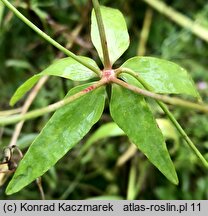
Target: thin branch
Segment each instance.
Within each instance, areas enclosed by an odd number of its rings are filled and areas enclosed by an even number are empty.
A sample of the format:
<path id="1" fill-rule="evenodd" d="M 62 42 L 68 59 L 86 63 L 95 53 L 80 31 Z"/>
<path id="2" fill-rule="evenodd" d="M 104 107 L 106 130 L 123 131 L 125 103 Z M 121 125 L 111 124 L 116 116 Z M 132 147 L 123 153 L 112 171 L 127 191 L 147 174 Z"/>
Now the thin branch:
<path id="1" fill-rule="evenodd" d="M 183 15 L 164 3 L 164 2 L 157 0 L 142 0 L 158 11 L 162 14 L 166 16 L 170 19 L 178 24 L 183 27 L 188 29 L 189 30 L 194 34 L 203 40 L 207 42 L 208 42 L 208 29 L 202 26 L 196 22 Z"/>
<path id="2" fill-rule="evenodd" d="M 75 94 L 57 102 L 46 107 L 42 108 L 29 112 L 25 114 L 16 115 L 8 117 L 0 117 L 0 125 L 7 125 L 11 124 L 24 120 L 26 120 L 38 117 L 44 115 L 44 114 L 52 112 L 64 106 L 77 99 L 91 91 L 92 91 L 102 86 L 106 83 L 106 80 L 102 80 L 102 79 L 93 85 Z"/>
<path id="3" fill-rule="evenodd" d="M 94 72 L 99 76 L 101 76 L 101 74 L 100 70 L 89 64 L 86 61 L 82 59 L 78 56 L 71 52 L 54 40 L 52 38 L 42 31 L 30 21 L 23 15 L 11 4 L 6 0 L 0 0 L 1 1 L 20 19 L 27 25 L 43 38 L 58 49 L 64 53 L 68 56 L 69 56 L 81 64 L 85 66 Z"/>
<path id="4" fill-rule="evenodd" d="M 162 101 L 169 104 L 185 107 L 193 109 L 206 113 L 208 113 L 208 106 L 203 104 L 198 104 L 184 100 L 175 97 L 171 97 L 164 95 L 157 94 L 147 90 L 139 88 L 135 86 L 129 84 L 123 81 L 118 79 L 114 79 L 114 82 L 121 86 L 130 90 L 138 94 L 140 94 L 146 97 L 149 97 L 157 100 Z"/>
<path id="5" fill-rule="evenodd" d="M 0 111 L 0 117 L 2 116 L 6 117 L 4 116 L 8 116 L 19 113 L 22 111 L 22 107 L 19 108 L 10 110 Z"/>
<path id="6" fill-rule="evenodd" d="M 101 43 L 103 54 L 104 68 L 107 69 L 111 69 L 111 65 L 109 55 L 108 49 L 106 36 L 103 22 L 101 13 L 100 6 L 98 0 L 92 0 L 94 9 L 97 22 L 99 32 Z"/>
<path id="7" fill-rule="evenodd" d="M 155 98 L 158 104 L 174 125 L 178 131 L 187 143 L 192 150 L 197 156 L 201 161 L 206 168 L 208 168 L 208 163 L 201 153 L 198 150 L 194 144 L 183 129 L 177 121 L 166 105 L 157 99 Z M 118 72 L 125 72 L 131 75 L 141 83 L 146 89 L 151 91 L 152 89 L 138 74 L 133 71 L 129 69 L 121 69 L 121 71 L 118 70 Z M 175 99 L 175 98 L 171 98 L 171 99 Z M 183 101 L 183 103 L 185 102 L 187 101 Z M 176 105 L 178 104 L 173 104 Z M 178 100 L 180 99 L 178 99 L 176 98 Z M 167 99 L 167 96 L 166 97 Z"/>

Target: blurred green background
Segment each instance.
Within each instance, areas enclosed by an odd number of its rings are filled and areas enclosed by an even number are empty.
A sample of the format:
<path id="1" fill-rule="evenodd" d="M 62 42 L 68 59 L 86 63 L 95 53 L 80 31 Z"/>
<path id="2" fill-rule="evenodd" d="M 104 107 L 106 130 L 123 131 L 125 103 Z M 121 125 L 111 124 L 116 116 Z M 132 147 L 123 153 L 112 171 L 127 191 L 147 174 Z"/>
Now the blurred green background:
<path id="1" fill-rule="evenodd" d="M 128 140 L 112 122 L 107 104 L 101 120 L 97 123 L 83 140 L 41 178 L 46 199 L 188 199 L 208 199 L 208 174 L 201 164 L 169 122 L 165 120 L 165 116 L 155 104 L 151 102 L 152 108 L 162 128 L 166 138 L 166 142 L 178 174 L 180 183 L 176 186 L 172 184 L 155 168 L 147 161 L 143 154 L 133 148 Z M 64 56 L 60 51 L 53 47 L 42 39 L 0 3 L 0 110 L 10 109 L 9 100 L 17 87 L 34 74 L 38 73 L 53 62 L 53 60 Z M 78 55 L 84 55 L 94 59 L 102 66 L 90 39 L 90 15 L 92 6 L 90 0 L 12 0 L 11 2 L 26 16 L 40 28 L 60 43 Z M 162 58 L 175 62 L 188 70 L 195 82 L 204 102 L 208 103 L 208 44 L 195 36 L 189 31 L 179 26 L 153 9 L 153 16 L 146 48 L 146 55 Z M 143 1 L 125 0 L 112 1 L 108 0 L 100 0 L 101 5 L 117 8 L 124 14 L 129 30 L 131 45 L 125 53 L 116 63 L 115 67 L 131 57 L 138 55 L 138 47 L 140 39 L 140 35 L 146 11 L 148 7 Z M 170 106 L 170 109 L 193 141 L 202 153 L 208 160 L 208 117 L 203 114 L 183 108 Z M 79 83 L 56 77 L 51 77 L 41 90 L 32 105 L 31 109 L 43 107 L 62 99 L 68 90 Z M 208 29 L 208 0 L 198 0 L 194 1 L 184 0 L 165 0 L 167 4 Z M 52 114 L 48 114 L 25 123 L 17 143 L 24 153 L 48 120 Z M 0 199 L 40 199 L 40 193 L 35 182 L 31 184 L 18 193 L 10 196 L 4 195 L 7 182 L 0 189 Z M 14 130 L 14 124 L 0 129 L 0 150 L 8 145 Z M 24 103 L 23 99 L 16 107 L 20 107 Z"/>

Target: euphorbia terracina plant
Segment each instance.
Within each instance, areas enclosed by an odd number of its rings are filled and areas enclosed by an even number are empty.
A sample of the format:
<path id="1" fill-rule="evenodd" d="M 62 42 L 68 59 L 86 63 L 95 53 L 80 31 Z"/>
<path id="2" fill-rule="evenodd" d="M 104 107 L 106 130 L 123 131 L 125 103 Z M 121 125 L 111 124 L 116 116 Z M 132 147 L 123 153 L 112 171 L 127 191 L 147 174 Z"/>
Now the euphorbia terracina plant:
<path id="1" fill-rule="evenodd" d="M 0 0 L 6 5 L 21 19 L 42 37 L 62 51 L 69 57 L 58 60 L 43 71 L 29 79 L 21 86 L 17 89 L 9 104 L 14 105 L 26 92 L 30 90 L 41 77 L 46 75 L 50 75 L 62 77 L 76 81 L 83 81 L 92 80 L 83 85 L 72 88 L 63 100 L 42 109 L 30 112 L 24 115 L 15 116 L 0 119 L 1 125 L 13 123 L 20 120 L 29 119 L 42 115 L 45 113 L 57 110 L 32 144 L 21 161 L 15 173 L 6 190 L 7 194 L 11 194 L 17 192 L 37 178 L 45 173 L 49 169 L 84 137 L 95 123 L 100 119 L 104 108 L 106 97 L 108 97 L 111 115 L 116 124 L 120 127 L 134 144 L 144 153 L 151 163 L 155 165 L 172 183 L 178 184 L 178 178 L 173 164 L 170 157 L 162 134 L 144 96 L 153 98 L 167 115 L 206 168 L 208 168 L 208 163 L 194 145 L 163 102 L 184 106 L 207 112 L 208 110 L 207 106 L 166 96 L 163 94 L 183 94 L 191 96 L 195 98 L 200 98 L 195 88 L 192 80 L 185 70 L 179 66 L 171 62 L 151 57 L 141 57 L 137 56 L 130 59 L 125 62 L 118 68 L 114 70 L 113 65 L 118 58 L 125 52 L 129 45 L 129 37 L 125 21 L 123 16 L 118 10 L 102 6 L 101 8 L 97 0 L 92 0 L 94 8 L 91 19 L 91 38 L 100 58 L 103 63 L 104 68 L 102 71 L 93 60 L 89 58 L 76 55 L 67 50 L 36 27 L 18 11 L 6 0 Z M 106 89 L 107 85 L 111 87 L 111 92 L 107 94 Z"/>

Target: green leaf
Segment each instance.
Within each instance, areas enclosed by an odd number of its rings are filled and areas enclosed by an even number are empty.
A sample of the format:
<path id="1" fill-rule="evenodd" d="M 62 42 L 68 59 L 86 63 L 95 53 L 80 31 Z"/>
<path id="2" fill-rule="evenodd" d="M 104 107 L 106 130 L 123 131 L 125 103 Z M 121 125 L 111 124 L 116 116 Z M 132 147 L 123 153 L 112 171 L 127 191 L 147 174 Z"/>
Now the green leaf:
<path id="1" fill-rule="evenodd" d="M 129 37 L 127 27 L 125 21 L 125 20 L 122 14 L 119 10 L 101 6 L 101 12 L 105 30 L 108 49 L 110 60 L 112 65 L 121 55 L 125 52 L 129 45 Z M 101 43 L 100 39 L 99 32 L 95 15 L 94 10 L 92 11 L 91 24 L 91 37 L 93 44 L 98 52 L 100 58 L 103 62 L 103 56 Z"/>
<path id="2" fill-rule="evenodd" d="M 10 101 L 10 105 L 13 106 L 16 102 L 22 98 L 24 94 L 30 90 L 37 82 L 42 76 L 46 75 L 50 75 L 57 76 L 69 79 L 76 81 L 84 81 L 88 80 L 97 76 L 94 72 L 89 69 L 81 64 L 70 57 L 68 57 L 56 61 L 51 65 L 40 73 L 36 75 L 35 75 L 29 79 L 22 85 L 18 88 L 12 97 Z M 88 63 L 99 69 L 97 65 L 92 59 L 85 57 L 79 56 Z"/>
<path id="3" fill-rule="evenodd" d="M 57 111 L 55 113 L 32 144 L 22 160 L 21 161 L 14 175 L 7 188 L 6 193 L 11 194 L 17 192 L 30 183 L 38 177 L 42 175 L 51 167 L 72 148 L 87 134 L 90 129 L 99 119 L 102 113 L 104 108 L 105 96 L 105 91 L 104 87 L 101 87 L 91 92 L 90 92 L 69 104 L 61 108 Z M 72 89 L 68 94 L 68 96 L 80 91 L 89 86 L 89 83 Z"/>
<path id="4" fill-rule="evenodd" d="M 120 68 L 128 68 L 134 71 L 140 75 L 153 89 L 155 93 L 180 94 L 185 94 L 190 95 L 196 97 L 200 97 L 197 91 L 191 78 L 185 69 L 174 63 L 169 61 L 157 58 L 151 57 L 133 57 L 125 62 Z M 136 85 L 135 79 L 126 74 L 122 75 L 122 76 L 127 82 Z"/>
<path id="5" fill-rule="evenodd" d="M 110 102 L 110 109 L 111 115 L 113 119 L 118 125 L 126 134 L 129 138 L 146 156 L 150 161 L 152 163 L 174 184 L 178 184 L 178 180 L 176 172 L 173 164 L 171 160 L 164 141 L 163 135 L 158 127 L 154 118 L 145 101 L 142 96 L 136 94 L 128 90 L 114 84 L 112 87 L 112 94 Z"/>

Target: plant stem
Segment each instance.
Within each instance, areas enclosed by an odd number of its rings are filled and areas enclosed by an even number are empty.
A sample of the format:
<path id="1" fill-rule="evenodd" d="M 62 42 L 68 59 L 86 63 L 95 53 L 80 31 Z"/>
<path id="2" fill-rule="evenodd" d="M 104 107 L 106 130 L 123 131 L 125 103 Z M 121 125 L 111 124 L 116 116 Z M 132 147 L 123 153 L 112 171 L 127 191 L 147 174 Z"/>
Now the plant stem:
<path id="1" fill-rule="evenodd" d="M 185 140 L 189 146 L 198 157 L 206 168 L 208 168 L 208 163 L 201 153 L 198 150 L 194 144 L 183 129 L 177 121 L 173 115 L 169 110 L 165 104 L 160 101 L 159 102 L 157 98 L 155 98 L 157 103 L 161 107 L 164 112 L 169 118 L 172 122 L 178 131 Z M 150 91 L 152 91 L 152 88 L 137 74 L 133 71 L 129 69 L 120 69 L 119 73 L 120 72 L 127 73 L 131 75 L 141 83 L 144 87 L 146 89 Z M 183 101 L 183 103 L 185 102 L 187 101 Z M 176 105 L 178 104 L 173 104 Z"/>
<path id="2" fill-rule="evenodd" d="M 4 116 L 8 116 L 14 114 L 20 113 L 22 111 L 22 107 L 19 108 L 10 110 L 0 111 L 0 117 Z"/>
<path id="3" fill-rule="evenodd" d="M 108 51 L 107 42 L 104 26 L 101 13 L 100 6 L 98 0 L 92 0 L 93 5 L 97 22 L 99 32 L 101 43 L 103 53 L 103 57 L 104 69 L 111 69 L 112 66 L 110 60 Z"/>
<path id="4" fill-rule="evenodd" d="M 180 13 L 175 10 L 161 1 L 157 0 L 142 0 L 158 11 L 162 14 L 166 16 L 181 26 L 188 29 L 189 30 L 194 34 L 205 41 L 208 42 L 208 30 L 204 27 L 198 24 L 197 22 L 193 21 L 187 17 Z"/>
<path id="5" fill-rule="evenodd" d="M 91 91 L 92 91 L 102 86 L 106 83 L 106 82 L 107 81 L 102 79 L 93 85 L 75 94 L 57 102 L 46 107 L 31 111 L 25 114 L 16 115 L 8 117 L 0 117 L 0 125 L 7 125 L 11 124 L 24 120 L 26 120 L 38 117 L 47 113 L 53 112 L 54 111 L 70 103 Z"/>
<path id="6" fill-rule="evenodd" d="M 99 70 L 93 66 L 89 64 L 78 56 L 71 52 L 54 40 L 52 38 L 42 31 L 30 21 L 23 15 L 10 3 L 6 0 L 0 0 L 1 1 L 20 19 L 27 25 L 43 38 L 58 49 L 81 64 L 85 66 L 94 72 L 99 76 L 101 76 L 101 74 L 100 70 Z"/>
<path id="7" fill-rule="evenodd" d="M 150 97 L 157 100 L 162 101 L 169 104 L 176 105 L 184 107 L 190 108 L 201 111 L 207 113 L 208 113 L 208 106 L 200 104 L 197 104 L 187 101 L 174 97 L 170 97 L 165 95 L 162 95 L 143 89 L 137 87 L 129 84 L 123 81 L 118 79 L 114 79 L 113 82 L 117 83 L 118 85 L 123 86 L 123 87 L 135 92 L 135 93 L 143 95 L 147 97 Z"/>

